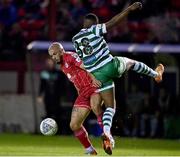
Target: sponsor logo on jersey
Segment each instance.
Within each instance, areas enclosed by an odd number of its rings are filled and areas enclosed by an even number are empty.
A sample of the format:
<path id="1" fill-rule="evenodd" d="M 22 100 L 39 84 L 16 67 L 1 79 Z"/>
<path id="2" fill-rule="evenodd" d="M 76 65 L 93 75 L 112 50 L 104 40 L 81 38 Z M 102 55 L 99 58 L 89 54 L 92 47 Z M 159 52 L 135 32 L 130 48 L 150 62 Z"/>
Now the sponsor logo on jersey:
<path id="1" fill-rule="evenodd" d="M 85 60 L 84 59 L 84 64 L 90 64 L 96 60 L 96 58 L 97 57 L 93 56 L 89 58 Z"/>

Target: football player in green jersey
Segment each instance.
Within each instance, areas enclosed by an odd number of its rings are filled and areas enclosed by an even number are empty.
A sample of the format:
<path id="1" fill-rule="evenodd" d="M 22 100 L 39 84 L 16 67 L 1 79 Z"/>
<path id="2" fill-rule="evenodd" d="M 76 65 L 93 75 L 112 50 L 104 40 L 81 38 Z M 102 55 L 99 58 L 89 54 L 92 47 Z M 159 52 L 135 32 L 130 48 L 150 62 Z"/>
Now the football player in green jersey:
<path id="1" fill-rule="evenodd" d="M 100 80 L 102 84 L 101 88 L 99 88 L 100 93 L 105 105 L 106 109 L 103 115 L 103 129 L 104 133 L 102 137 L 103 137 L 103 148 L 107 154 L 112 154 L 112 149 L 114 146 L 114 140 L 112 136 L 110 131 L 112 124 L 112 120 L 115 113 L 116 104 L 115 99 L 114 84 L 113 79 L 121 76 L 125 71 L 132 70 L 138 73 L 144 74 L 154 78 L 156 82 L 160 82 L 162 79 L 162 75 L 164 71 L 164 66 L 160 63 L 155 70 L 152 69 L 145 64 L 141 62 L 124 57 L 113 57 L 110 53 L 109 48 L 103 36 L 108 31 L 118 25 L 124 18 L 128 16 L 129 13 L 135 10 L 143 8 L 141 2 L 135 2 L 123 11 L 115 16 L 106 23 L 99 24 L 99 20 L 97 16 L 91 13 L 86 15 L 84 19 L 83 29 L 72 38 L 73 44 L 75 48 L 77 53 L 83 61 L 84 67 L 96 77 L 96 79 Z"/>

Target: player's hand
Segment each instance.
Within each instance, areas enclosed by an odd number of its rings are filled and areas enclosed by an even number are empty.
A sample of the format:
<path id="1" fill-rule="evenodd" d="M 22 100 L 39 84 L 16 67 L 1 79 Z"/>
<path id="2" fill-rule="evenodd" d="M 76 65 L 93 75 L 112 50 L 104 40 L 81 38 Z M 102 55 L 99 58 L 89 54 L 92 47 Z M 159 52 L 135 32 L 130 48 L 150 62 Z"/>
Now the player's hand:
<path id="1" fill-rule="evenodd" d="M 92 82 L 95 87 L 101 87 L 102 83 L 94 77 L 94 75 L 90 73 L 91 79 L 92 77 Z"/>
<path id="2" fill-rule="evenodd" d="M 131 11 L 133 11 L 137 9 L 142 9 L 142 3 L 140 2 L 136 2 L 134 3 L 130 6 L 129 7 Z"/>
<path id="3" fill-rule="evenodd" d="M 94 78 L 92 81 L 94 86 L 97 87 L 101 87 L 102 83 L 98 80 Z"/>

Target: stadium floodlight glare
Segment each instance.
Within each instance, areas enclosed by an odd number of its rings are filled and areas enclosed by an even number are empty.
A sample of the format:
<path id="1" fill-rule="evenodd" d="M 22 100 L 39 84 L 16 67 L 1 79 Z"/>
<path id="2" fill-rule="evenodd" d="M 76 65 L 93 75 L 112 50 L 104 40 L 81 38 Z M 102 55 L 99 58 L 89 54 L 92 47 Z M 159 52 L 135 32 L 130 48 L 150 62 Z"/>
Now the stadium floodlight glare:
<path id="1" fill-rule="evenodd" d="M 27 50 L 44 50 L 44 51 L 48 50 L 49 46 L 54 42 L 46 41 L 33 41 L 27 45 Z M 61 42 L 60 40 L 60 42 L 63 46 L 64 48 L 70 50 L 74 50 L 73 46 L 71 42 Z"/>

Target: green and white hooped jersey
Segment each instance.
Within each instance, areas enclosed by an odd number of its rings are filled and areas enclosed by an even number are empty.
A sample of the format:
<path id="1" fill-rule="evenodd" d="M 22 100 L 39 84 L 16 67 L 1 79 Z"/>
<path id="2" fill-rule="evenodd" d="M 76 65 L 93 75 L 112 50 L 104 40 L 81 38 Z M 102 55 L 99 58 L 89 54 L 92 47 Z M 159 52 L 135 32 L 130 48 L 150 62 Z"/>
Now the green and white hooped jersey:
<path id="1" fill-rule="evenodd" d="M 85 68 L 90 72 L 92 72 L 110 62 L 113 58 L 110 54 L 110 51 L 108 46 L 103 36 L 107 31 L 106 30 L 106 25 L 104 24 L 96 24 L 98 25 L 94 25 L 89 28 L 85 29 L 81 29 L 81 31 L 72 38 L 73 44 L 76 50 L 76 52 L 83 61 Z"/>

